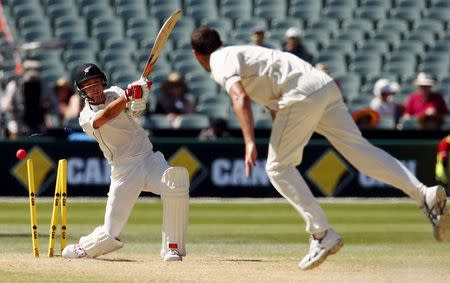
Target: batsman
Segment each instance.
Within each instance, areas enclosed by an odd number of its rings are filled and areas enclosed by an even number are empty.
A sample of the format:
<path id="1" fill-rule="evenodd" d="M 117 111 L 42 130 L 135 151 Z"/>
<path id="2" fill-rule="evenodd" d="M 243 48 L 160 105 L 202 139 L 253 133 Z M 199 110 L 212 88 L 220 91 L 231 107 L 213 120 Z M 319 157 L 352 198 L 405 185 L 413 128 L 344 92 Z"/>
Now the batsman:
<path id="1" fill-rule="evenodd" d="M 152 82 L 143 78 L 131 84 L 124 90 L 116 86 L 107 88 L 107 79 L 104 73 L 95 64 L 87 63 L 78 67 L 75 73 L 75 88 L 85 101 L 85 105 L 80 114 L 79 122 L 85 133 L 96 139 L 105 157 L 111 166 L 111 180 L 103 225 L 96 228 L 89 234 L 80 238 L 78 243 L 67 246 L 62 253 L 63 258 L 93 258 L 110 253 L 120 248 L 124 245 L 119 239 L 120 235 L 136 201 L 142 191 L 151 192 L 161 196 L 163 207 L 162 244 L 161 255 L 165 261 L 181 261 L 186 254 L 185 245 L 185 237 L 188 219 L 189 183 L 189 176 L 187 170 L 183 167 L 170 167 L 161 152 L 153 152 L 153 147 L 145 130 L 134 121 L 133 117 L 141 115 L 147 107 L 147 97 L 151 88 Z"/>

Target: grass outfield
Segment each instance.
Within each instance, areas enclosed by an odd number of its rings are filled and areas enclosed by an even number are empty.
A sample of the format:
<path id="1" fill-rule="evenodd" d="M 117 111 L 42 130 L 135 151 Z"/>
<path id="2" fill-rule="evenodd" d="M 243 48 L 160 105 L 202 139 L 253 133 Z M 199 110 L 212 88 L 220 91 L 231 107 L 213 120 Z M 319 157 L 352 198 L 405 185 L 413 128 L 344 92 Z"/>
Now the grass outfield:
<path id="1" fill-rule="evenodd" d="M 161 237 L 161 227 L 162 207 L 159 201 L 141 200 L 137 203 L 121 238 L 125 243 L 124 248 L 98 260 L 65 260 L 59 257 L 49 259 L 46 255 L 51 208 L 50 199 L 37 199 L 41 258 L 33 260 L 32 255 L 28 205 L 27 199 L 0 199 L 0 282 L 172 282 L 176 281 L 191 282 L 416 282 L 450 282 L 450 239 L 440 244 L 434 240 L 429 222 L 412 202 L 385 203 L 375 202 L 325 202 L 323 206 L 333 227 L 344 237 L 345 244 L 339 253 L 330 257 L 318 268 L 305 272 L 300 271 L 297 266 L 299 260 L 308 252 L 308 242 L 303 222 L 290 205 L 283 201 L 225 202 L 208 202 L 196 201 L 191 204 L 189 233 L 187 244 L 188 256 L 181 262 L 164 263 L 159 256 Z M 68 224 L 69 244 L 88 233 L 103 221 L 105 199 L 68 199 Z"/>

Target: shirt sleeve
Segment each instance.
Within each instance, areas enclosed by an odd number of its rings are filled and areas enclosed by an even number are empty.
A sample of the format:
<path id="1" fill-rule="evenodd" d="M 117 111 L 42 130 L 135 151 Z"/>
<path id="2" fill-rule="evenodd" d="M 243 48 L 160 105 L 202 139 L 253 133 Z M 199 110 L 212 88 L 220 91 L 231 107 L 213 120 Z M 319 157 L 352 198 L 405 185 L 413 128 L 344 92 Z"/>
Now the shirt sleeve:
<path id="1" fill-rule="evenodd" d="M 79 119 L 80 126 L 82 127 L 83 131 L 92 136 L 96 130 L 93 126 L 93 124 L 96 114 L 87 104 L 85 108 L 81 111 Z"/>
<path id="2" fill-rule="evenodd" d="M 239 61 L 238 56 L 235 52 L 227 51 L 226 53 L 223 49 L 216 52 L 211 58 L 210 64 L 211 68 L 212 78 L 228 92 L 230 91 L 232 85 L 241 80 L 240 73 L 240 65 Z"/>

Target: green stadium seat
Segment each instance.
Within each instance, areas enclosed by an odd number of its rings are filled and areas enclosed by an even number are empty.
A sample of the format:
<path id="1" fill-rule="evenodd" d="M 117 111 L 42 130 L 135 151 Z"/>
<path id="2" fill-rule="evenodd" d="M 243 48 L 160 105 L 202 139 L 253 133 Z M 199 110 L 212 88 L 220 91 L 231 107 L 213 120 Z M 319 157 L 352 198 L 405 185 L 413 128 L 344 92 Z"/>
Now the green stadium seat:
<path id="1" fill-rule="evenodd" d="M 322 12 L 323 16 L 336 19 L 340 21 L 347 20 L 353 18 L 353 10 L 347 7 L 343 6 L 335 6 L 329 7 L 327 6 Z"/>
<path id="2" fill-rule="evenodd" d="M 425 9 L 426 8 L 426 4 L 425 1 L 421 0 L 399 0 L 396 2 L 396 6 L 400 8 L 406 8 L 408 9 L 413 8 L 419 10 Z"/>
<path id="3" fill-rule="evenodd" d="M 420 21 L 421 17 L 421 11 L 413 7 L 397 7 L 390 12 L 391 17 L 393 18 L 400 19 L 404 20 L 408 22 L 410 27 L 414 25 L 416 21 Z"/>
<path id="4" fill-rule="evenodd" d="M 345 20 L 342 24 L 342 30 L 351 31 L 361 31 L 366 35 L 373 31 L 373 24 L 370 20 L 358 18 L 354 19 Z"/>
<path id="5" fill-rule="evenodd" d="M 387 19 L 381 22 L 380 23 L 378 27 L 379 30 L 390 31 L 394 31 L 394 32 L 402 34 L 402 35 L 407 33 L 409 29 L 408 24 L 405 20 L 392 18 L 391 19 Z"/>
<path id="6" fill-rule="evenodd" d="M 382 40 L 372 39 L 368 39 L 370 40 L 363 41 L 356 52 L 357 54 L 368 53 L 375 53 L 379 55 L 385 54 L 389 52 L 389 46 L 388 42 Z"/>
<path id="7" fill-rule="evenodd" d="M 168 120 L 165 114 L 156 114 L 152 113 L 150 116 L 146 117 L 142 126 L 146 129 L 154 130 L 161 129 L 171 129 L 172 127 L 172 121 Z"/>
<path id="8" fill-rule="evenodd" d="M 390 46 L 391 50 L 392 49 L 396 47 L 400 44 L 401 39 L 401 35 L 399 33 L 395 33 L 391 31 L 383 30 L 379 30 L 374 34 L 373 39 L 387 42 Z"/>
<path id="9" fill-rule="evenodd" d="M 434 34 L 430 32 L 424 32 L 420 30 L 414 30 L 410 32 L 406 38 L 408 40 L 416 40 L 420 41 L 424 43 L 426 48 L 428 48 L 434 46 L 435 39 L 434 38 Z"/>
<path id="10" fill-rule="evenodd" d="M 212 19 L 208 18 L 202 20 L 201 22 L 201 26 L 206 26 L 217 29 L 220 35 L 226 36 L 233 28 L 233 22 L 228 18 L 223 17 L 219 17 L 219 18 Z M 219 31 L 223 31 L 227 34 L 223 34 Z"/>
<path id="11" fill-rule="evenodd" d="M 291 6 L 291 7 L 288 11 L 288 16 L 289 16 L 303 20 L 304 27 L 305 25 L 306 27 L 310 23 L 317 20 L 321 18 L 320 15 L 320 10 L 317 9 L 313 6 L 309 7 L 307 6 L 303 6 L 299 5 L 301 6 Z"/>
<path id="12" fill-rule="evenodd" d="M 252 1 L 233 0 L 219 0 L 220 5 L 219 3 L 221 9 L 232 7 L 234 8 L 238 8 L 242 10 L 244 10 L 251 13 L 251 12 L 253 8 Z"/>
<path id="13" fill-rule="evenodd" d="M 271 30 L 272 29 L 278 30 L 282 30 L 286 31 L 288 28 L 292 27 L 295 27 L 301 30 L 303 30 L 303 23 L 301 20 L 291 17 L 286 17 L 283 19 L 276 19 L 272 20 Z"/>
<path id="14" fill-rule="evenodd" d="M 201 130 L 209 127 L 209 119 L 206 115 L 200 114 L 184 114 L 178 116 L 173 125 L 177 128 L 184 129 Z"/>
<path id="15" fill-rule="evenodd" d="M 349 70 L 355 73 L 357 73 L 364 76 L 373 75 L 380 73 L 382 61 L 381 56 L 374 54 L 366 53 L 368 54 L 362 55 L 355 55 L 355 56 L 352 60 Z"/>
<path id="16" fill-rule="evenodd" d="M 443 36 L 444 32 L 444 28 L 442 22 L 436 19 L 423 19 L 413 27 L 415 31 L 419 31 L 423 33 L 433 33 L 435 37 L 439 37 Z"/>
<path id="17" fill-rule="evenodd" d="M 254 14 L 256 17 L 260 17 L 265 18 L 269 20 L 278 19 L 282 19 L 286 17 L 286 7 L 280 4 L 286 2 L 279 2 L 278 4 L 271 6 L 267 5 L 263 6 L 259 6 L 255 7 Z"/>
<path id="18" fill-rule="evenodd" d="M 349 40 L 355 43 L 356 45 L 356 43 L 364 41 L 365 36 L 363 31 L 361 30 L 353 30 L 349 31 L 347 30 L 343 30 L 338 34 L 336 38 L 342 40 Z"/>
<path id="19" fill-rule="evenodd" d="M 307 42 L 311 40 L 317 43 L 320 49 L 328 45 L 330 40 L 330 36 L 325 32 L 324 33 L 322 29 L 320 33 L 319 30 L 307 29 L 304 34 L 303 37 L 303 42 Z"/>
<path id="20" fill-rule="evenodd" d="M 135 51 L 137 49 L 137 45 L 136 42 L 131 41 L 127 40 L 124 40 L 116 38 L 112 38 L 112 39 L 106 41 L 105 43 L 105 47 L 108 49 L 118 50 L 121 52 L 126 52 L 130 53 Z"/>
<path id="21" fill-rule="evenodd" d="M 445 8 L 450 8 L 450 2 L 447 0 L 433 0 L 432 6 L 435 8 L 442 8 L 447 9 Z"/>
<path id="22" fill-rule="evenodd" d="M 339 25 L 336 19 L 335 18 L 323 17 L 316 21 L 310 23 L 308 30 L 313 30 L 320 33 L 326 32 L 328 36 L 334 37 L 338 32 L 339 30 Z"/>
<path id="23" fill-rule="evenodd" d="M 344 55 L 348 57 L 354 55 L 355 45 L 356 45 L 354 41 L 353 40 L 341 39 L 332 39 L 329 43 L 324 50 L 327 50 L 334 51 L 341 54 L 346 54 Z"/>
<path id="24" fill-rule="evenodd" d="M 187 16 L 197 21 L 200 21 L 204 19 L 214 19 L 218 17 L 218 12 L 216 6 L 198 5 L 200 6 L 192 6 L 187 8 L 186 15 Z"/>
<path id="25" fill-rule="evenodd" d="M 361 83 L 361 78 L 359 74 L 352 73 L 348 73 L 335 76 L 334 77 L 337 82 L 338 82 L 344 97 L 348 98 L 352 98 L 359 95 L 360 91 Z"/>
<path id="26" fill-rule="evenodd" d="M 396 51 L 414 54 L 418 57 L 421 58 L 424 56 L 425 52 L 425 46 L 423 42 L 419 40 L 414 40 L 411 39 L 407 40 L 402 40 Z"/>
<path id="27" fill-rule="evenodd" d="M 265 18 L 257 17 L 254 17 L 250 18 L 245 18 L 237 19 L 235 23 L 235 27 L 236 29 L 245 30 L 250 35 L 253 28 L 257 26 L 261 26 L 265 28 L 266 29 L 268 29 L 268 23 L 266 19 Z"/>
<path id="28" fill-rule="evenodd" d="M 272 119 L 270 118 L 266 118 L 264 119 L 257 119 L 254 123 L 254 128 L 257 129 L 271 129 L 272 127 Z"/>
<path id="29" fill-rule="evenodd" d="M 147 16 L 145 8 L 144 10 L 138 6 L 134 6 L 129 5 L 125 6 L 117 7 L 116 12 L 117 15 L 125 21 L 134 17 L 142 18 Z"/>
<path id="30" fill-rule="evenodd" d="M 387 10 L 391 8 L 393 5 L 394 1 L 392 0 L 362 0 L 361 3 L 362 6 L 369 7 L 381 7 Z"/>
<path id="31" fill-rule="evenodd" d="M 199 104 L 196 108 L 198 113 L 208 116 L 210 118 L 219 118 L 226 119 L 228 118 L 230 114 L 228 105 L 218 104 L 213 103 L 209 103 L 207 104 Z"/>
<path id="32" fill-rule="evenodd" d="M 361 6 L 355 10 L 355 17 L 358 18 L 370 20 L 376 24 L 380 21 L 384 20 L 386 17 L 386 7 L 382 6 Z"/>

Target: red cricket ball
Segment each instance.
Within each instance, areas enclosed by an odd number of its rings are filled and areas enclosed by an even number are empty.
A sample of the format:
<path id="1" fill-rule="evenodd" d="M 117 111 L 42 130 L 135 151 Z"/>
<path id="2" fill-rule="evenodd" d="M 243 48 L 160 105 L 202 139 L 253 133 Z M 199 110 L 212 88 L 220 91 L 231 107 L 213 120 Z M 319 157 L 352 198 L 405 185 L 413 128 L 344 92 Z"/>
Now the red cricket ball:
<path id="1" fill-rule="evenodd" d="M 27 154 L 26 150 L 23 149 L 19 149 L 16 153 L 16 157 L 20 160 L 21 160 L 25 158 Z"/>

